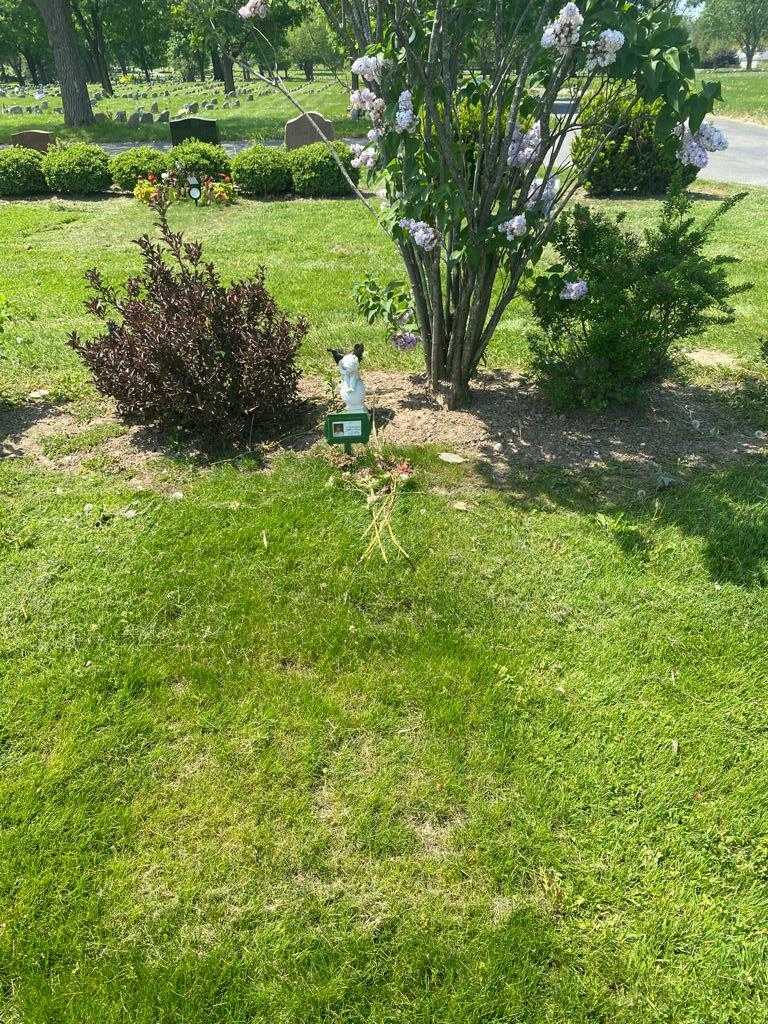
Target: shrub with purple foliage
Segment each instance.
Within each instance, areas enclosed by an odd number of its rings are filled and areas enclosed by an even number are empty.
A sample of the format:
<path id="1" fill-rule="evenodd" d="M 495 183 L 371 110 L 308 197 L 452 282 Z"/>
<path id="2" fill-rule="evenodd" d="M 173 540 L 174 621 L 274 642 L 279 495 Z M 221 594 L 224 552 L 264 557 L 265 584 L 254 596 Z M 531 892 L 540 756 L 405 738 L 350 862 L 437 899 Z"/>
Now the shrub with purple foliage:
<path id="1" fill-rule="evenodd" d="M 160 239 L 156 242 L 145 236 L 138 240 L 144 263 L 143 273 L 127 282 L 124 296 L 105 282 L 97 269 L 86 274 L 95 295 L 87 304 L 88 311 L 106 323 L 105 334 L 87 341 L 73 334 L 68 341 L 91 368 L 98 391 L 114 399 L 121 413 L 139 422 L 178 425 L 203 431 L 236 433 L 247 425 L 263 431 L 278 428 L 295 419 L 299 411 L 297 351 L 309 328 L 303 317 L 292 322 L 278 307 L 265 285 L 263 268 L 253 277 L 224 287 L 212 265 L 202 260 L 202 246 L 169 229 L 166 203 L 162 197 L 154 204 L 159 216 Z"/>

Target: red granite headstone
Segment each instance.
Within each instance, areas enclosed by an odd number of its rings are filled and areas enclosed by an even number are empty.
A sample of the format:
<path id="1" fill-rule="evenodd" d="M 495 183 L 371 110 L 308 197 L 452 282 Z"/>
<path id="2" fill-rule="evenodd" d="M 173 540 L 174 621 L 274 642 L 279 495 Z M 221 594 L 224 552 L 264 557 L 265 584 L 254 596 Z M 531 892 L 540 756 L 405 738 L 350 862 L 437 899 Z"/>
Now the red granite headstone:
<path id="1" fill-rule="evenodd" d="M 10 138 L 11 145 L 19 146 L 36 150 L 40 152 L 45 153 L 56 141 L 56 136 L 49 132 L 34 130 L 29 130 L 13 134 Z"/>

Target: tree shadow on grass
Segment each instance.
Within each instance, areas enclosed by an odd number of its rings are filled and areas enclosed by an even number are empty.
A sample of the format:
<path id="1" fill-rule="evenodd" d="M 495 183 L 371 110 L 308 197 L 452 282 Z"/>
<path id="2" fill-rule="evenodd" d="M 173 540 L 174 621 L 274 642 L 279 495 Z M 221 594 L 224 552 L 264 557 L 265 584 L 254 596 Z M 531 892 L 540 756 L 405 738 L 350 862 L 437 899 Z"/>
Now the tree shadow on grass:
<path id="1" fill-rule="evenodd" d="M 54 412 L 56 407 L 54 405 L 42 402 L 15 404 L 0 399 L 0 459 L 23 457 L 27 453 L 23 445 L 22 440 L 35 426 Z"/>
<path id="2" fill-rule="evenodd" d="M 661 481 L 648 490 L 642 481 L 620 478 L 625 486 L 617 488 L 617 466 L 578 471 L 541 468 L 537 469 L 511 468 L 502 482 L 484 463 L 479 466 L 480 475 L 515 508 L 562 508 L 595 517 L 608 532 L 624 556 L 644 560 L 648 558 L 654 545 L 654 536 L 660 528 L 672 527 L 703 542 L 703 556 L 712 580 L 745 588 L 761 588 L 768 585 L 768 455 L 751 455 L 727 467 L 716 469 L 694 469 L 680 473 L 672 482 Z"/>

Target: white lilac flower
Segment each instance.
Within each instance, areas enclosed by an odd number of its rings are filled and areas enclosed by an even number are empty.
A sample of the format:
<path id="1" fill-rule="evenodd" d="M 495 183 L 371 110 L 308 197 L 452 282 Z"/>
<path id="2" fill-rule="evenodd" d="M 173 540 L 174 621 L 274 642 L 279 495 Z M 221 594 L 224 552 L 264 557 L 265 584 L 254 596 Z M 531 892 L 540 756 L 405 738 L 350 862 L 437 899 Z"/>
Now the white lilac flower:
<path id="1" fill-rule="evenodd" d="M 550 213 L 556 197 L 559 186 L 559 179 L 555 176 L 549 176 L 544 181 L 536 180 L 531 183 L 526 200 L 526 208 L 529 210 L 540 209 L 546 216 Z"/>
<path id="2" fill-rule="evenodd" d="M 686 125 L 681 124 L 674 129 L 674 133 L 680 140 L 680 145 L 677 152 L 678 159 L 685 165 L 701 169 L 707 165 L 709 152 L 723 151 L 728 148 L 728 140 L 724 133 L 711 122 L 702 124 L 696 133 L 692 133 Z"/>
<path id="3" fill-rule="evenodd" d="M 569 1 L 560 11 L 556 20 L 545 27 L 540 44 L 545 48 L 555 48 L 563 55 L 579 42 L 581 28 L 584 22 L 584 18 L 575 3 Z"/>
<path id="4" fill-rule="evenodd" d="M 406 90 L 400 93 L 398 101 L 398 109 L 395 116 L 395 128 L 398 133 L 403 133 L 412 129 L 415 125 L 416 121 L 413 109 L 413 103 L 411 91 Z"/>
<path id="5" fill-rule="evenodd" d="M 578 280 L 574 282 L 566 283 L 560 293 L 560 298 L 564 300 L 575 301 L 584 297 L 588 291 L 587 283 L 583 280 Z"/>
<path id="6" fill-rule="evenodd" d="M 366 112 L 371 112 L 377 99 L 376 95 L 366 87 L 353 91 L 350 96 L 350 107 L 353 111 L 358 110 Z"/>
<path id="7" fill-rule="evenodd" d="M 360 57 L 353 62 L 351 70 L 353 74 L 359 75 L 365 80 L 369 82 L 379 82 L 385 63 L 384 59 L 378 55 Z"/>
<path id="8" fill-rule="evenodd" d="M 527 233 L 527 222 L 524 214 L 520 214 L 503 223 L 498 226 L 498 231 L 506 236 L 507 240 L 511 242 L 515 239 L 521 237 Z"/>
<path id="9" fill-rule="evenodd" d="M 401 331 L 396 333 L 392 336 L 391 340 L 395 347 L 403 351 L 410 351 L 414 349 L 418 346 L 420 339 L 418 335 L 409 331 Z"/>
<path id="10" fill-rule="evenodd" d="M 695 136 L 696 141 L 705 151 L 710 152 L 725 151 L 728 147 L 728 140 L 722 130 L 710 122 L 704 122 L 700 127 Z"/>
<path id="11" fill-rule="evenodd" d="M 674 130 L 680 141 L 680 145 L 677 151 L 677 158 L 684 165 L 702 169 L 708 164 L 708 157 L 707 152 L 687 126 L 681 125 Z"/>
<path id="12" fill-rule="evenodd" d="M 508 153 L 508 165 L 518 167 L 524 167 L 534 162 L 538 157 L 541 144 L 541 124 L 537 122 L 528 132 L 523 133 L 519 127 L 515 125 Z"/>
<path id="13" fill-rule="evenodd" d="M 413 240 L 414 244 L 428 252 L 434 250 L 438 243 L 440 238 L 439 233 L 424 221 L 416 221 L 411 218 L 404 218 L 399 221 L 399 226 L 408 232 Z"/>
<path id="14" fill-rule="evenodd" d="M 616 61 L 617 53 L 623 46 L 625 42 L 625 37 L 620 31 L 612 29 L 605 29 L 599 36 L 596 42 L 591 45 L 589 58 L 586 63 L 586 70 L 592 72 L 596 67 L 605 68 Z"/>
<path id="15" fill-rule="evenodd" d="M 367 137 L 370 143 L 374 143 L 378 141 L 382 138 L 384 133 L 381 128 L 373 128 L 367 133 Z"/>
<path id="16" fill-rule="evenodd" d="M 248 0 L 239 10 L 240 17 L 244 19 L 251 19 L 257 17 L 265 19 L 269 11 L 269 7 L 268 0 Z"/>
<path id="17" fill-rule="evenodd" d="M 349 149 L 353 155 L 351 165 L 356 168 L 364 167 L 370 170 L 375 166 L 378 156 L 377 150 L 372 146 L 366 148 L 359 144 L 352 144 Z"/>
<path id="18" fill-rule="evenodd" d="M 410 130 L 414 124 L 414 115 L 412 110 L 397 110 L 395 117 L 395 127 L 397 132 L 402 134 Z"/>

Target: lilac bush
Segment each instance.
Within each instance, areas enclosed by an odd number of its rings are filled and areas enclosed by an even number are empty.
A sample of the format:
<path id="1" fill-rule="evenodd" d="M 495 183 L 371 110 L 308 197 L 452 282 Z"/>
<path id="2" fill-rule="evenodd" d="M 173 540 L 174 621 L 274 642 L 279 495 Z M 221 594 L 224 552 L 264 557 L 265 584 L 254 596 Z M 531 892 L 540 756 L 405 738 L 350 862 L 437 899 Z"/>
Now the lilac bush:
<path id="1" fill-rule="evenodd" d="M 576 189 L 588 174 L 590 159 L 577 171 L 564 146 L 569 133 L 592 124 L 598 105 L 630 88 L 644 102 L 659 101 L 657 131 L 682 162 L 702 162 L 708 151 L 725 146 L 723 134 L 703 120 L 719 97 L 719 85 L 708 83 L 698 90 L 694 82 L 695 55 L 682 20 L 669 6 L 609 0 L 597 3 L 535 4 L 522 0 L 438 0 L 434 3 L 394 0 L 319 0 L 347 49 L 360 86 L 351 93 L 350 106 L 371 121 L 366 144 L 353 147 L 353 164 L 382 179 L 386 196 L 380 219 L 399 247 L 412 293 L 413 321 L 403 329 L 421 338 L 431 385 L 454 407 L 467 401 L 469 384 L 504 313 L 542 251 Z M 263 3 L 249 3 L 241 12 L 258 29 L 257 18 L 268 14 Z M 467 110 L 478 127 L 471 140 L 461 133 Z M 594 153 L 621 127 L 618 123 L 601 131 Z"/>

